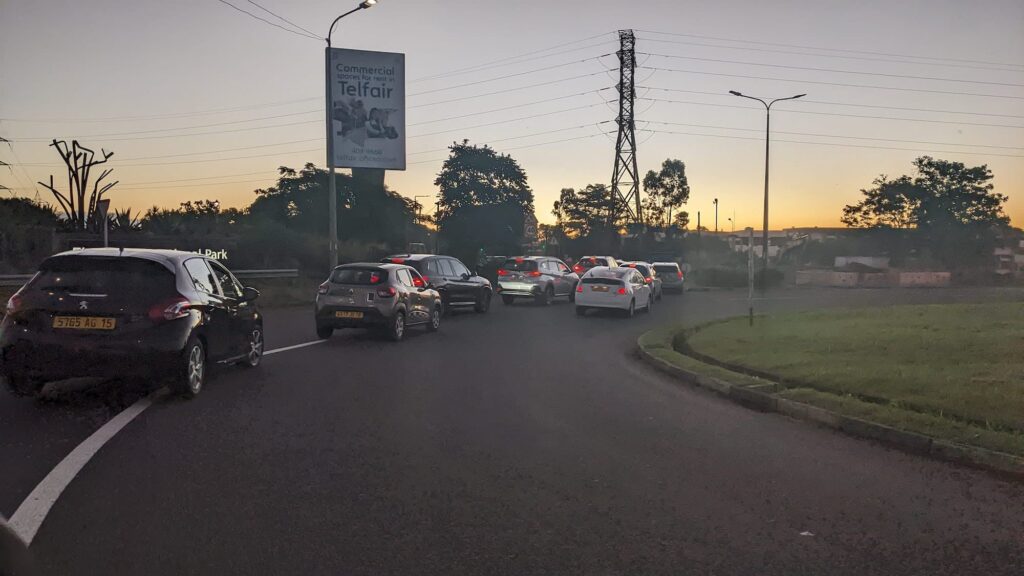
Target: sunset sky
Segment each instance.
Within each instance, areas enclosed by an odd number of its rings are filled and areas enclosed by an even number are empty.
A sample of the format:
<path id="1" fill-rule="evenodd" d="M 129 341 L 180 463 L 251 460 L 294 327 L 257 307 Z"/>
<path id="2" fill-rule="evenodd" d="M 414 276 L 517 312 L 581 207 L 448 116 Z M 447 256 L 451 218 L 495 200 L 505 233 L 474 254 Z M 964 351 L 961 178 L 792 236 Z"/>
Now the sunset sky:
<path id="1" fill-rule="evenodd" d="M 839 225 L 840 211 L 880 174 L 909 174 L 912 159 L 923 154 L 992 168 L 997 190 L 1011 197 L 1006 209 L 1017 227 L 1024 221 L 1024 2 L 1013 0 L 716 1 L 648 0 L 381 0 L 377 6 L 343 19 L 334 36 L 334 46 L 406 53 L 408 170 L 387 173 L 386 184 L 408 197 L 437 194 L 432 182 L 451 142 L 465 138 L 513 155 L 527 172 L 541 221 L 551 221 L 550 208 L 560 189 L 611 180 L 614 136 L 617 30 L 631 28 L 637 35 L 637 129 L 639 169 L 643 173 L 670 157 L 685 161 L 692 191 L 687 210 L 713 227 L 713 198 L 720 199 L 719 227 L 760 226 L 763 178 L 764 112 L 759 104 L 728 95 L 729 89 L 771 99 L 807 92 L 805 99 L 777 104 L 772 113 L 772 227 Z M 113 207 L 174 206 L 189 199 L 218 199 L 226 206 L 247 206 L 255 189 L 274 184 L 277 166 L 324 165 L 323 40 L 287 31 L 244 14 L 242 10 L 296 31 L 261 6 L 322 37 L 333 18 L 357 3 L 320 0 L 164 0 L 4 0 L 0 5 L 0 135 L 13 143 L 1 146 L 0 182 L 20 196 L 35 197 L 33 182 L 62 174 L 59 157 L 47 145 L 51 138 L 77 138 L 85 145 L 115 151 Z"/>

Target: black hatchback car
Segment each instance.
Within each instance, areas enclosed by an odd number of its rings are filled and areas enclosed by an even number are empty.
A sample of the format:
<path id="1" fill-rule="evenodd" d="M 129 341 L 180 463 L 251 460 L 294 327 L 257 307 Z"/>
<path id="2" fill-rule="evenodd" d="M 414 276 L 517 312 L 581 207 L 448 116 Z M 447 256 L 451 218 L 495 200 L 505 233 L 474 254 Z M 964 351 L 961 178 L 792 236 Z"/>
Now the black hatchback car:
<path id="1" fill-rule="evenodd" d="M 205 384 L 209 363 L 237 363 L 254 368 L 260 363 L 264 346 L 262 316 L 254 302 L 260 293 L 251 288 L 244 288 L 225 266 L 195 253 L 167 250 L 101 248 L 64 252 L 45 259 L 34 277 L 11 298 L 0 326 L 0 374 L 14 394 L 36 394 L 46 381 L 85 376 L 118 377 L 133 376 L 170 377 L 172 389 L 185 396 L 196 396 Z"/>
<path id="2" fill-rule="evenodd" d="M 402 264 L 415 268 L 429 285 L 440 293 L 445 312 L 458 307 L 472 307 L 477 313 L 485 313 L 489 308 L 492 295 L 492 285 L 489 280 L 470 271 L 459 259 L 449 256 L 430 254 L 406 254 L 389 256 L 381 261 L 387 263 Z"/>

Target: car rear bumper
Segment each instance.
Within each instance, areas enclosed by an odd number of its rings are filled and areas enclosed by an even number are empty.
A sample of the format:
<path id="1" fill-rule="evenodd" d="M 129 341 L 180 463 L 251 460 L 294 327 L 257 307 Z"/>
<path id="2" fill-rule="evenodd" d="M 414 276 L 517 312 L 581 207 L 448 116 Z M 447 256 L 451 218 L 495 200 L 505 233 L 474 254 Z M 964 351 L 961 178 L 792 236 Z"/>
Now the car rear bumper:
<path id="1" fill-rule="evenodd" d="M 601 299 L 584 297 L 577 293 L 575 301 L 576 307 L 593 308 L 605 308 L 625 310 L 628 309 L 630 300 L 628 298 L 618 299 Z"/>
<path id="2" fill-rule="evenodd" d="M 498 282 L 497 292 L 503 295 L 514 296 L 526 296 L 531 297 L 541 294 L 542 287 L 538 284 L 519 282 Z"/>

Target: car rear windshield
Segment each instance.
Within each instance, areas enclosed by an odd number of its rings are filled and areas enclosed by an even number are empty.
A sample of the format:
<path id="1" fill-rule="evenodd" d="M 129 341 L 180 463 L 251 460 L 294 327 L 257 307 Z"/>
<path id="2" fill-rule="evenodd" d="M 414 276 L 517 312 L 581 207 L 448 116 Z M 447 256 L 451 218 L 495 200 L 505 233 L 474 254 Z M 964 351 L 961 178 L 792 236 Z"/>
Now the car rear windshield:
<path id="1" fill-rule="evenodd" d="M 655 265 L 654 268 L 658 273 L 665 274 L 675 274 L 679 271 L 678 267 L 671 265 Z"/>
<path id="2" fill-rule="evenodd" d="M 116 257 L 60 256 L 43 261 L 38 274 L 29 287 L 45 292 L 65 292 L 73 294 L 104 294 L 110 296 L 122 295 L 131 296 L 144 294 L 148 297 L 173 295 L 176 291 L 174 274 L 160 263 L 138 258 Z"/>
<path id="3" fill-rule="evenodd" d="M 502 266 L 505 270 L 529 272 L 537 270 L 537 262 L 532 260 L 520 259 L 507 259 Z"/>
<path id="4" fill-rule="evenodd" d="M 371 285 L 383 283 L 387 280 L 388 274 L 386 270 L 374 268 L 341 268 L 333 271 L 330 280 L 334 283 L 340 284 L 361 285 Z"/>
<path id="5" fill-rule="evenodd" d="M 608 264 L 607 260 L 603 258 L 582 258 L 577 264 L 577 265 L 587 269 L 597 266 L 607 266 Z"/>

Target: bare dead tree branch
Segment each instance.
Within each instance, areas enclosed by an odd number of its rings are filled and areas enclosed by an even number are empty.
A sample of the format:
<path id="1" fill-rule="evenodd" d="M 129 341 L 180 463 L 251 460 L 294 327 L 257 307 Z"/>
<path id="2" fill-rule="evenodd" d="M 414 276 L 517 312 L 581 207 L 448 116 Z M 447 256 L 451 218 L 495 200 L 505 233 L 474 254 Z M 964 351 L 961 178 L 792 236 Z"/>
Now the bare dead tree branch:
<path id="1" fill-rule="evenodd" d="M 116 185 L 117 181 L 106 184 L 101 183 L 112 173 L 112 168 L 104 168 L 97 179 L 92 184 L 91 191 L 89 186 L 93 167 L 107 163 L 114 154 L 101 148 L 99 159 L 94 150 L 81 145 L 77 140 L 72 140 L 70 146 L 66 141 L 54 139 L 50 145 L 58 152 L 67 168 L 68 174 L 68 189 L 66 195 L 55 189 L 52 174 L 50 178 L 50 184 L 38 183 L 50 190 L 67 216 L 69 225 L 77 229 L 86 229 L 96 224 L 95 217 L 98 202 L 104 194 Z"/>

